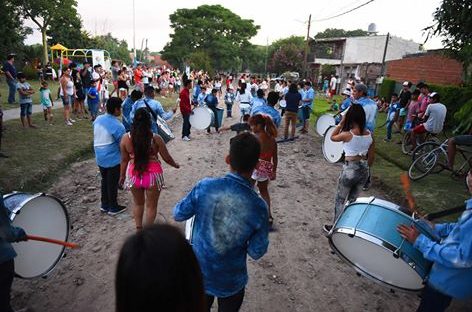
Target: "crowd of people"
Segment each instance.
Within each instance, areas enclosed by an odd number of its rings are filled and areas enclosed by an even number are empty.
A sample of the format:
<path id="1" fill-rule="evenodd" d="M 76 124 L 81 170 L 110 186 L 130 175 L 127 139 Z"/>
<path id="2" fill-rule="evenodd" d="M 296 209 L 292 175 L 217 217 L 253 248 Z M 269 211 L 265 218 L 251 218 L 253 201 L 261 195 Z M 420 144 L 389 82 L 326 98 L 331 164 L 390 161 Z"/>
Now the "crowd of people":
<path id="1" fill-rule="evenodd" d="M 84 62 L 79 70 L 73 63 L 61 72 L 59 93 L 64 105 L 64 122 L 70 127 L 75 121 L 70 114 L 85 119 L 89 113 L 93 123 L 95 157 L 101 176 L 101 212 L 113 216 L 126 211 L 126 207 L 118 203 L 117 196 L 120 187 L 130 191 L 133 199 L 132 210 L 137 233 L 128 238 L 121 250 L 116 273 L 116 309 L 121 312 L 149 310 L 157 306 L 168 311 L 209 311 L 216 298 L 219 311 L 238 311 L 242 305 L 248 280 L 247 255 L 256 260 L 266 254 L 269 244 L 269 232 L 274 221 L 268 184 L 277 178 L 279 129 L 283 127 L 281 142 L 297 140 L 297 122 L 301 126 L 299 136 L 309 132 L 309 119 L 313 116 L 315 91 L 310 80 L 290 81 L 276 81 L 273 90 L 268 80 L 244 74 L 239 77 L 229 75 L 212 78 L 203 71 L 184 72 L 151 68 L 139 64 L 132 70 L 113 62 L 110 74 L 97 65 L 91 69 L 90 63 Z M 195 107 L 207 106 L 216 117 L 220 101 L 224 102 L 227 120 L 239 113 L 240 117 L 233 125 L 225 127 L 216 121 L 213 125 L 218 133 L 234 129 L 238 134 L 230 139 L 227 157 L 228 173 L 221 177 L 206 178 L 198 181 L 189 193 L 177 203 L 173 210 L 174 221 L 184 221 L 194 218 L 191 247 L 178 230 L 168 225 L 154 225 L 161 191 L 165 186 L 161 159 L 176 169 L 180 168 L 159 132 L 158 118 L 168 120 L 176 116 L 178 108 L 182 117 L 182 141 L 192 141 L 190 117 Z M 362 189 L 368 189 L 375 152 L 374 134 L 378 112 L 384 108 L 384 104 L 367 96 L 367 86 L 353 81 L 342 91 L 343 101 L 332 105 L 332 110 L 340 110 L 338 124 L 331 136 L 331 141 L 343 143 L 345 162 L 339 178 L 333 207 L 334 221 L 342 213 L 346 203 L 355 200 Z M 434 264 L 418 311 L 444 310 L 453 298 L 466 298 L 472 296 L 472 249 L 469 235 L 472 230 L 472 201 L 470 200 L 459 222 L 433 227 L 445 239 L 439 243 L 428 240 L 413 227 L 405 226 L 398 230 Z M 388 108 L 387 142 L 395 123 L 399 129 L 412 129 L 412 133 L 441 132 L 446 110 L 438 94 L 429 90 L 426 84 L 417 84 L 418 91 L 410 91 L 411 84 L 406 82 L 400 96 L 393 96 Z M 0 250 L 6 250 L 0 259 L 0 271 L 9 278 L 0 281 L 0 309 L 11 312 L 10 301 L 14 253 L 9 242 L 26 240 L 24 231 L 11 226 L 8 219 L 0 214 Z M 20 81 L 13 86 L 20 96 L 21 119 L 23 127 L 35 127 L 31 121 L 31 96 L 34 91 L 23 76 L 9 69 L 10 77 Z M 52 123 L 52 97 L 47 82 L 43 80 L 40 91 L 47 122 Z M 163 97 L 178 91 L 178 105 L 167 112 L 156 98 L 159 94 Z M 330 96 L 334 95 L 337 81 L 333 75 L 334 90 L 329 84 Z M 415 117 L 429 118 L 415 126 Z M 324 229 L 328 234 L 333 228 L 333 224 L 325 224 Z M 466 180 L 472 193 L 472 173 Z M 108 93 L 109 80 L 115 89 Z M 462 136 L 456 143 L 464 142 Z"/>

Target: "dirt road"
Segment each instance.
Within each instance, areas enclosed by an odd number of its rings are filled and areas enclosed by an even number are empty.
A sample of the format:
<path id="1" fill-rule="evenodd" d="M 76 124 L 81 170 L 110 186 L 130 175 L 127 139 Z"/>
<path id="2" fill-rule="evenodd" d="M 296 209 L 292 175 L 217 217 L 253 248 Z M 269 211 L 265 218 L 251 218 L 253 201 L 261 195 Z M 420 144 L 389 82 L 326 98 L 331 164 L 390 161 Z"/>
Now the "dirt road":
<path id="1" fill-rule="evenodd" d="M 322 234 L 322 224 L 331 221 L 334 195 L 338 175 L 341 169 L 340 165 L 330 165 L 322 157 L 320 146 L 321 139 L 312 133 L 292 142 L 279 145 L 279 167 L 277 180 L 269 185 L 272 196 L 276 231 L 270 233 L 270 244 L 268 253 L 259 261 L 248 260 L 250 278 L 242 311 L 414 311 L 419 301 L 416 295 L 397 292 L 392 294 L 389 289 L 357 276 L 353 270 L 330 252 L 327 239 Z M 127 236 L 134 232 L 134 223 L 129 212 L 113 217 L 101 214 L 99 210 L 99 176 L 94 160 L 75 164 L 53 184 L 48 192 L 61 198 L 68 207 L 73 227 L 70 240 L 81 245 L 81 249 L 70 251 L 49 278 L 30 281 L 14 280 L 13 305 L 18 308 L 28 306 L 37 312 L 54 311 L 65 311 L 114 312 L 114 273 L 119 249 Z M 168 144 L 169 150 L 181 166 L 178 170 L 165 165 L 164 169 L 167 187 L 160 196 L 158 222 L 176 223 L 171 219 L 171 211 L 176 202 L 186 194 L 198 180 L 206 176 L 220 176 L 228 170 L 223 158 L 229 147 L 229 139 L 234 133 L 208 135 L 193 130 L 191 142 L 180 141 L 181 121 L 178 117 L 171 125 L 178 138 Z M 130 193 L 123 191 L 119 194 L 120 202 L 131 207 Z M 382 192 L 374 188 L 365 195 L 383 196 Z M 225 121 L 230 125 L 235 119 Z M 177 224 L 183 229 L 184 224 Z"/>

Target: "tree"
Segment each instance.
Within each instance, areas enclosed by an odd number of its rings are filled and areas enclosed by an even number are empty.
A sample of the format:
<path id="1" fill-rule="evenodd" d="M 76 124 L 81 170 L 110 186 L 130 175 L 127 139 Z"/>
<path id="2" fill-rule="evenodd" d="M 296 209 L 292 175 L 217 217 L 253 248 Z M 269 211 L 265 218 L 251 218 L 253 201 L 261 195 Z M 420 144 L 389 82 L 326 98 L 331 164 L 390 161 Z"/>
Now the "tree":
<path id="1" fill-rule="evenodd" d="M 459 60 L 463 62 L 464 72 L 466 77 L 466 81 L 470 80 L 468 71 L 472 61 L 472 2 L 469 0 L 443 0 L 440 6 L 435 11 L 433 15 L 434 19 L 434 24 L 426 28 L 427 34 L 427 40 L 434 35 L 439 35 L 443 37 L 442 44 L 443 42 L 445 48 L 450 50 L 451 54 Z"/>
<path id="2" fill-rule="evenodd" d="M 39 27 L 38 28 L 42 35 L 43 53 L 43 60 L 46 64 L 49 60 L 48 53 L 47 37 L 51 23 L 54 19 L 64 18 L 64 20 L 69 19 L 73 19 L 77 14 L 76 8 L 77 4 L 76 0 L 12 0 L 20 9 L 23 17 L 30 20 Z"/>
<path id="3" fill-rule="evenodd" d="M 304 57 L 305 41 L 303 37 L 297 36 L 291 36 L 291 37 L 278 40 L 271 44 L 269 48 L 269 58 L 268 69 L 272 72 L 282 73 L 286 71 L 294 71 L 299 73 L 303 72 L 304 61 Z"/>
<path id="4" fill-rule="evenodd" d="M 241 61 L 243 70 L 248 70 L 255 73 L 262 73 L 266 71 L 266 58 L 268 58 L 267 51 L 268 53 L 268 46 L 252 45 L 251 46 L 243 47 L 242 50 L 243 59 Z M 235 67 L 234 70 L 239 70 L 240 68 Z"/>
<path id="5" fill-rule="evenodd" d="M 51 20 L 48 30 L 48 36 L 51 37 L 47 40 L 49 45 L 54 45 L 58 43 L 63 45 L 68 48 L 83 48 L 90 39 L 88 33 L 82 30 L 82 21 L 75 7 L 72 7 L 73 12 L 70 12 L 73 14 L 62 15 L 64 14 L 54 15 Z"/>
<path id="6" fill-rule="evenodd" d="M 207 72 L 211 75 L 213 75 L 213 69 L 211 63 L 211 59 L 209 55 L 205 51 L 199 50 L 191 53 L 188 59 L 188 63 L 191 67 L 192 68 L 197 68 Z"/>
<path id="7" fill-rule="evenodd" d="M 91 38 L 86 44 L 86 48 L 93 49 L 102 49 L 106 50 L 110 53 L 110 57 L 114 59 L 118 59 L 123 61 L 126 63 L 131 60 L 130 55 L 128 50 L 128 46 L 126 41 L 122 40 L 121 41 L 114 37 L 109 33 L 108 34 Z"/>
<path id="8" fill-rule="evenodd" d="M 231 68 L 238 59 L 243 57 L 241 50 L 242 47 L 250 46 L 249 39 L 258 33 L 259 26 L 255 25 L 253 20 L 243 19 L 231 11 L 219 5 L 203 5 L 193 9 L 179 9 L 170 15 L 171 28 L 175 31 L 171 36 L 171 41 L 166 44 L 162 52 L 162 57 L 174 66 L 182 66 L 189 58 L 191 54 L 197 51 L 202 51 L 210 57 L 212 68 L 219 70 Z"/>
<path id="9" fill-rule="evenodd" d="M 368 36 L 369 34 L 370 33 L 361 29 L 352 30 L 348 30 L 333 28 L 328 28 L 322 32 L 317 33 L 314 37 L 319 39 L 324 38 L 332 38 L 349 37 L 364 36 Z"/>
<path id="10" fill-rule="evenodd" d="M 22 21 L 20 17 L 21 16 L 20 12 L 15 4 L 8 0 L 0 0 L 0 34 L 2 34 L 0 37 L 0 54 L 3 58 L 9 53 L 19 51 L 23 45 L 23 42 L 26 36 L 31 33 L 31 29 L 28 27 L 24 27 Z"/>

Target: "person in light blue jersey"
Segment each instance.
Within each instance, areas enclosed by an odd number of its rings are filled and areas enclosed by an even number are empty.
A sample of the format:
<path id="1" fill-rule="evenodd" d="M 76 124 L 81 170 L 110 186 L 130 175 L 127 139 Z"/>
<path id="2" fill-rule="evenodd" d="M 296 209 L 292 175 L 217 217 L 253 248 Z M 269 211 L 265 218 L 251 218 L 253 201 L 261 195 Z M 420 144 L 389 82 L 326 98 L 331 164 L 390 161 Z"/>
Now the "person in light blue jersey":
<path id="1" fill-rule="evenodd" d="M 256 114 L 261 114 L 268 115 L 272 120 L 278 129 L 279 125 L 280 126 L 281 121 L 281 117 L 280 113 L 273 107 L 276 105 L 279 98 L 278 94 L 274 91 L 270 91 L 272 92 L 269 92 L 266 105 L 260 105 L 255 108 L 254 107 L 251 111 L 251 116 L 258 115 Z"/>
<path id="2" fill-rule="evenodd" d="M 206 86 L 202 86 L 201 89 L 201 91 L 197 97 L 197 100 L 198 106 L 204 106 L 205 104 L 205 100 L 208 95 Z"/>
<path id="3" fill-rule="evenodd" d="M 137 90 L 133 90 L 129 96 L 123 101 L 122 106 L 122 122 L 126 130 L 126 132 L 129 132 L 131 128 L 131 124 L 132 122 L 130 118 L 130 114 L 134 103 L 142 98 L 143 94 L 141 91 Z"/>
<path id="4" fill-rule="evenodd" d="M 427 279 L 427 283 L 423 291 L 421 302 L 416 312 L 440 312 L 445 311 L 450 304 L 453 298 L 461 300 L 466 300 L 472 298 L 472 198 L 465 202 L 466 209 L 455 223 L 444 223 L 432 225 L 432 229 L 435 235 L 440 238 L 440 241 L 434 241 L 419 232 L 414 226 L 406 225 L 400 225 L 398 228 L 400 235 L 413 245 L 417 249 L 422 253 L 425 258 L 433 263 L 431 270 Z M 472 194 L 472 171 L 469 171 L 466 180 L 469 192 Z"/>
<path id="5" fill-rule="evenodd" d="M 303 133 L 308 133 L 309 121 L 310 115 L 311 113 L 314 109 L 314 104 L 315 92 L 313 88 L 312 87 L 311 82 L 307 81 L 304 84 L 304 91 L 302 97 L 302 107 L 303 123 L 303 127 L 301 131 Z"/>
<path id="6" fill-rule="evenodd" d="M 264 90 L 260 89 L 258 89 L 256 93 L 257 95 L 257 97 L 252 98 L 251 103 L 251 112 L 253 111 L 259 107 L 265 105 L 267 105 L 267 101 L 264 97 Z"/>
<path id="7" fill-rule="evenodd" d="M 186 197 L 181 200 L 174 208 L 173 213 L 175 221 L 182 222 L 195 216 L 191 243 L 202 272 L 208 312 L 216 298 L 218 298 L 218 311 L 239 311 L 244 298 L 246 285 L 248 281 L 247 264 L 247 255 L 256 260 L 262 257 L 267 251 L 269 243 L 268 208 L 264 200 L 257 194 L 251 181 L 251 175 L 259 160 L 261 150 L 261 146 L 258 140 L 253 134 L 246 132 L 238 135 L 230 140 L 230 150 L 225 162 L 230 166 L 230 171 L 226 176 L 215 178 L 206 178 L 198 182 Z"/>
<path id="8" fill-rule="evenodd" d="M 110 97 L 106 104 L 106 114 L 97 117 L 93 124 L 93 130 L 94 138 L 93 142 L 96 161 L 99 168 L 102 179 L 101 184 L 101 206 L 100 210 L 111 215 L 116 215 L 126 210 L 125 206 L 118 205 L 117 198 L 120 173 L 120 165 L 121 161 L 120 144 L 122 137 L 125 133 L 125 128 L 118 118 L 121 114 L 121 108 L 122 100 L 117 97 Z"/>
<path id="9" fill-rule="evenodd" d="M 173 108 L 172 111 L 166 112 L 163 108 L 160 102 L 159 102 L 154 99 L 155 95 L 155 90 L 153 86 L 147 86 L 144 91 L 144 98 L 135 102 L 131 110 L 129 118 L 133 123 L 134 116 L 137 110 L 142 107 L 147 108 L 150 113 L 152 121 L 152 124 L 151 128 L 153 133 L 158 133 L 158 127 L 156 121 L 156 116 L 160 116 L 162 119 L 167 120 L 171 119 L 176 111 L 176 107 Z"/>

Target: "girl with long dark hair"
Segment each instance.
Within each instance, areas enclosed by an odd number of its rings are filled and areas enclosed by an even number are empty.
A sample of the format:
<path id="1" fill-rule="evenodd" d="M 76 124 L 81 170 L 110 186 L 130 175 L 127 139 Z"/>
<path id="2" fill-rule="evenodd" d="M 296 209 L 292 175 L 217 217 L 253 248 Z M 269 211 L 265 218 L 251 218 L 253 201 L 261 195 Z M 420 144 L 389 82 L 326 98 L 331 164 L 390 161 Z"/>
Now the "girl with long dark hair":
<path id="1" fill-rule="evenodd" d="M 253 115 L 249 120 L 249 124 L 253 132 L 257 137 L 261 145 L 261 149 L 259 161 L 253 173 L 251 178 L 256 181 L 261 196 L 265 201 L 269 209 L 269 225 L 271 226 L 273 222 L 273 218 L 270 207 L 271 207 L 270 197 L 268 188 L 269 180 L 275 180 L 276 176 L 276 171 L 278 163 L 277 146 L 276 140 L 277 134 L 277 129 L 270 116 L 261 114 Z"/>
<path id="2" fill-rule="evenodd" d="M 146 210 L 146 217 L 144 225 L 150 225 L 154 223 L 157 212 L 157 206 L 160 192 L 164 183 L 163 171 L 158 157 L 159 153 L 164 161 L 175 168 L 179 168 L 179 166 L 170 155 L 162 138 L 158 135 L 151 132 L 151 118 L 147 108 L 141 108 L 136 111 L 130 132 L 124 135 L 120 144 L 122 161 L 121 162 L 120 185 L 124 185 L 131 190 L 134 202 L 133 212 L 137 230 L 142 230 L 144 210 Z"/>
<path id="3" fill-rule="evenodd" d="M 369 168 L 372 164 L 374 160 L 374 143 L 372 134 L 366 127 L 366 115 L 362 106 L 358 104 L 352 104 L 341 121 L 336 127 L 331 136 L 331 140 L 335 142 L 343 142 L 343 146 L 345 158 L 345 163 L 339 178 L 338 183 L 335 201 L 335 210 L 334 221 L 343 212 L 346 201 L 354 201 L 359 194 L 368 178 L 369 172 Z M 328 232 L 332 229 L 332 225 L 325 225 L 324 230 Z"/>

